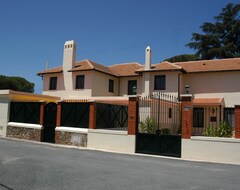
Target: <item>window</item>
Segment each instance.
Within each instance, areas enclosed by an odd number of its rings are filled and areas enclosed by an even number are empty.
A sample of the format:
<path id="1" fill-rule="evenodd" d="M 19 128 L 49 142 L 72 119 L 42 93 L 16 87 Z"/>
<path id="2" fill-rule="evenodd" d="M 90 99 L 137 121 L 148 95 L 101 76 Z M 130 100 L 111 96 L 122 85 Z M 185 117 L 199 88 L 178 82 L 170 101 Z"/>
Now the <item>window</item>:
<path id="1" fill-rule="evenodd" d="M 84 80 L 85 76 L 83 75 L 77 75 L 76 78 L 76 84 L 75 88 L 78 89 L 84 89 Z"/>
<path id="2" fill-rule="evenodd" d="M 50 81 L 49 90 L 56 90 L 57 88 L 57 77 L 50 77 Z"/>
<path id="3" fill-rule="evenodd" d="M 154 90 L 166 90 L 166 76 L 164 75 L 157 75 L 155 76 L 154 85 Z"/>
<path id="4" fill-rule="evenodd" d="M 137 80 L 129 80 L 128 83 L 128 95 L 136 95 L 137 94 L 136 90 L 137 92 Z"/>
<path id="5" fill-rule="evenodd" d="M 114 81 L 111 79 L 109 79 L 109 92 L 114 92 Z"/>

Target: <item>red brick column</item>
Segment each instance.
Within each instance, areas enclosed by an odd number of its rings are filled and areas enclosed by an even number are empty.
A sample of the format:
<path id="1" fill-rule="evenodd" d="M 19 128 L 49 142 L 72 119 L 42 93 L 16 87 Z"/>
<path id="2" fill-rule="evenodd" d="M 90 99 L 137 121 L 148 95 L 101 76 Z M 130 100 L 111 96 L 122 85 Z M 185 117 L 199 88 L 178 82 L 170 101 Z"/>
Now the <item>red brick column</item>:
<path id="1" fill-rule="evenodd" d="M 57 105 L 57 109 L 56 122 L 56 127 L 60 127 L 61 125 L 61 102 L 58 102 Z"/>
<path id="2" fill-rule="evenodd" d="M 40 119 L 39 124 L 42 125 L 43 125 L 44 115 L 44 110 L 45 102 L 41 102 L 40 105 Z"/>
<path id="3" fill-rule="evenodd" d="M 96 106 L 96 102 L 90 102 L 89 117 L 89 129 L 96 129 L 96 111 L 97 107 Z"/>
<path id="4" fill-rule="evenodd" d="M 182 112 L 182 138 L 186 139 L 190 139 L 191 137 L 192 132 L 193 118 L 192 100 L 192 96 L 188 96 L 190 95 L 186 96 L 182 96 L 181 110 Z"/>
<path id="5" fill-rule="evenodd" d="M 136 135 L 137 128 L 138 116 L 138 98 L 136 97 L 129 97 L 128 110 L 128 135 Z"/>
<path id="6" fill-rule="evenodd" d="M 240 138 L 240 105 L 235 105 L 235 138 Z"/>

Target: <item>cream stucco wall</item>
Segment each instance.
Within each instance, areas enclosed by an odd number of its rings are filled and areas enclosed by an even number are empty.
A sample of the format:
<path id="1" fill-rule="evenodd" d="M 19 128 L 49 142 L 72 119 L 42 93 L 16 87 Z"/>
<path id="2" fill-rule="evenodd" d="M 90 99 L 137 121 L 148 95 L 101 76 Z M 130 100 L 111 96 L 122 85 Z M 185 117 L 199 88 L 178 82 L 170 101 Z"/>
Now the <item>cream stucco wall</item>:
<path id="1" fill-rule="evenodd" d="M 99 72 L 93 71 L 94 73 L 92 75 L 93 82 L 92 89 L 92 96 L 117 96 L 118 94 L 118 80 L 120 80 L 116 77 Z M 109 79 L 113 80 L 114 82 L 114 89 L 113 93 L 111 92 L 109 92 Z"/>
<path id="2" fill-rule="evenodd" d="M 0 136 L 6 136 L 6 132 L 7 124 L 9 120 L 10 110 L 10 98 L 6 96 L 0 96 Z"/>
<path id="3" fill-rule="evenodd" d="M 73 90 L 69 90 L 67 91 L 66 92 L 63 78 L 63 74 L 61 73 L 45 75 L 44 77 L 43 92 L 44 95 L 49 95 L 58 96 L 62 98 L 62 99 L 73 98 L 88 98 L 94 96 L 117 96 L 118 94 L 118 86 L 119 82 L 118 81 L 119 79 L 110 75 L 96 71 L 92 70 L 94 71 L 83 71 L 73 72 L 71 81 L 72 81 Z M 83 75 L 85 76 L 84 83 L 84 89 L 77 89 L 75 88 L 76 84 L 76 79 L 77 75 Z M 55 90 L 49 90 L 50 78 L 51 77 L 58 77 L 57 82 L 57 89 Z M 114 93 L 109 92 L 109 79 L 115 80 L 114 81 Z"/>
<path id="4" fill-rule="evenodd" d="M 142 86 L 142 78 L 143 77 L 139 76 L 134 77 L 136 76 L 132 77 L 121 77 L 120 80 L 120 96 L 127 96 L 128 94 L 128 81 L 131 80 L 137 80 L 137 94 L 140 95 L 143 93 Z"/>
<path id="5" fill-rule="evenodd" d="M 182 76 L 181 85 L 181 93 L 185 93 L 184 87 L 187 83 L 190 87 L 190 91 L 189 93 L 194 95 L 195 98 L 224 98 L 226 108 L 227 107 L 232 107 L 235 105 L 240 105 L 240 83 L 239 85 L 240 77 L 240 72 L 216 72 L 214 73 L 203 73 L 189 74 L 185 74 Z"/>
<path id="6" fill-rule="evenodd" d="M 152 92 L 160 92 L 177 93 L 178 91 L 178 76 L 179 72 L 155 72 L 151 74 L 151 82 L 152 80 L 151 86 Z M 154 90 L 154 79 L 155 75 L 165 75 L 166 77 L 166 90 Z"/>
<path id="7" fill-rule="evenodd" d="M 74 98 L 87 98 L 92 96 L 92 87 L 93 79 L 92 81 L 93 75 L 93 73 L 92 72 L 88 72 L 84 71 L 86 72 L 74 72 L 71 77 L 73 78 L 71 80 L 73 84 L 73 90 L 66 91 L 65 88 L 63 77 L 63 73 L 59 73 L 55 74 L 44 75 L 43 90 L 43 95 L 48 95 L 61 97 L 61 99 Z M 84 88 L 85 89 L 75 89 L 76 77 L 78 75 L 85 75 Z M 50 78 L 51 77 L 58 77 L 57 82 L 57 89 L 55 90 L 49 90 Z"/>
<path id="8" fill-rule="evenodd" d="M 227 163 L 232 164 L 240 164 L 240 152 L 238 151 L 240 148 L 240 140 L 236 139 L 227 138 L 207 137 L 192 137 L 192 139 L 182 139 L 182 158 L 184 159 L 197 160 L 211 162 Z"/>
<path id="9" fill-rule="evenodd" d="M 112 151 L 122 153 L 135 153 L 135 139 L 136 139 L 135 135 L 129 135 L 128 136 L 127 131 L 114 131 L 95 129 L 89 129 L 88 132 L 88 143 L 87 147 L 93 149 L 104 150 L 108 151 Z"/>
<path id="10" fill-rule="evenodd" d="M 189 84 L 190 88 L 190 93 L 198 94 L 199 93 L 219 93 L 240 92 L 240 83 L 239 85 L 240 77 L 240 72 L 215 72 L 213 73 L 206 73 L 186 74 L 184 75 L 182 83 L 183 84 L 182 88 L 182 92 L 185 84 Z"/>

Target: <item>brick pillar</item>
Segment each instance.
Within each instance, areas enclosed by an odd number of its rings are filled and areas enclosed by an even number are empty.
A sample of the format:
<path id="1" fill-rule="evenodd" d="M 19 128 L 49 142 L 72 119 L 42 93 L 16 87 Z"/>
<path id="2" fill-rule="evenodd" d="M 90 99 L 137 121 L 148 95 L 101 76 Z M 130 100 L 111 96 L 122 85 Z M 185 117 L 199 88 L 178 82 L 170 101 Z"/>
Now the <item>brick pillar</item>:
<path id="1" fill-rule="evenodd" d="M 137 130 L 138 114 L 138 98 L 136 97 L 129 97 L 128 110 L 128 135 L 136 135 Z"/>
<path id="2" fill-rule="evenodd" d="M 89 117 L 89 129 L 96 129 L 96 111 L 97 107 L 96 102 L 90 102 Z"/>
<path id="3" fill-rule="evenodd" d="M 235 105 L 235 138 L 240 138 L 240 105 Z"/>
<path id="4" fill-rule="evenodd" d="M 57 105 L 57 109 L 56 122 L 56 127 L 60 127 L 61 125 L 61 102 L 58 102 Z"/>
<path id="5" fill-rule="evenodd" d="M 43 125 L 44 117 L 44 110 L 45 102 L 41 102 L 40 105 L 40 119 L 39 124 L 42 125 Z"/>
<path id="6" fill-rule="evenodd" d="M 182 120 L 182 138 L 186 139 L 190 139 L 192 134 L 193 116 L 192 95 L 185 95 L 181 96 L 182 100 L 181 104 Z"/>

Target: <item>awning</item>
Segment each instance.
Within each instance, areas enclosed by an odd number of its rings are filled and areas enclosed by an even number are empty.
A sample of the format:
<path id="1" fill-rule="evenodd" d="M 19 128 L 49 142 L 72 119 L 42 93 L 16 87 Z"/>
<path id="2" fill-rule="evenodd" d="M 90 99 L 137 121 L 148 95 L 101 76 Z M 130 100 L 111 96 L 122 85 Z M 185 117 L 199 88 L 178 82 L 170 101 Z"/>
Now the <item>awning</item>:
<path id="1" fill-rule="evenodd" d="M 193 104 L 194 106 L 198 105 L 201 106 L 199 105 L 204 106 L 211 106 L 222 105 L 223 103 L 224 98 L 194 98 L 193 100 Z"/>

